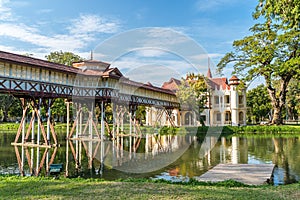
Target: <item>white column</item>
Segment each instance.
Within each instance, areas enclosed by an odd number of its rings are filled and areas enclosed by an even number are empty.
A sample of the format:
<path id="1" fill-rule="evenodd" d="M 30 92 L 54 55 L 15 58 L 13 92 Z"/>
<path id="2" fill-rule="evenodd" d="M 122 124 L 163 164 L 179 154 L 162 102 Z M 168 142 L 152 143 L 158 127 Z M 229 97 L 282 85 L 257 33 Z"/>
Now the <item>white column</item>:
<path id="1" fill-rule="evenodd" d="M 173 110 L 174 120 L 175 126 L 178 126 L 178 111 L 177 110 Z"/>
<path id="2" fill-rule="evenodd" d="M 230 95 L 231 101 L 230 100 L 231 104 L 231 110 L 232 118 L 231 116 L 232 121 L 232 125 L 235 126 L 239 125 L 238 124 L 238 92 L 236 90 L 236 86 L 232 85 L 231 86 L 231 97 Z"/>
<path id="3" fill-rule="evenodd" d="M 66 146 L 66 167 L 65 165 L 66 176 L 68 176 L 68 172 L 69 158 L 69 133 L 70 113 L 69 115 L 70 109 L 70 102 L 66 101 L 67 111 L 67 134 L 65 135 L 67 135 L 66 139 L 67 137 Z"/>
<path id="4" fill-rule="evenodd" d="M 146 109 L 146 125 L 149 126 L 150 126 L 150 122 L 149 122 L 151 118 L 149 117 L 150 113 L 150 111 L 149 107 L 146 107 L 145 111 Z"/>
<path id="5" fill-rule="evenodd" d="M 40 117 L 40 108 L 42 99 L 40 98 L 39 97 L 38 108 L 38 117 L 37 115 L 38 120 L 37 135 L 37 143 L 39 146 L 40 140 L 40 124 L 42 124 Z M 39 170 L 40 154 L 40 149 L 41 148 L 37 147 L 37 153 L 36 158 L 37 156 L 36 165 L 37 165 L 36 168 L 36 172 L 37 174 Z"/>
<path id="6" fill-rule="evenodd" d="M 51 118 L 51 99 L 49 99 L 48 102 L 48 112 L 47 127 L 47 142 L 49 146 L 50 144 L 50 126 L 51 120 L 50 122 Z M 49 170 L 49 151 L 47 152 L 46 167 L 46 171 L 48 174 Z"/>

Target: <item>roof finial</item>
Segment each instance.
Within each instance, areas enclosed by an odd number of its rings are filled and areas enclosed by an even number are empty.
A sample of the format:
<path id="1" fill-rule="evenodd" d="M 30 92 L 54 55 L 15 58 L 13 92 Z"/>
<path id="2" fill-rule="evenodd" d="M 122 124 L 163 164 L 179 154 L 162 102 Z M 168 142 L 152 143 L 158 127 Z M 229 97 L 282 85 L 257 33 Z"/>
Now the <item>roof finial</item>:
<path id="1" fill-rule="evenodd" d="M 89 59 L 93 60 L 93 51 L 91 49 L 91 58 Z"/>

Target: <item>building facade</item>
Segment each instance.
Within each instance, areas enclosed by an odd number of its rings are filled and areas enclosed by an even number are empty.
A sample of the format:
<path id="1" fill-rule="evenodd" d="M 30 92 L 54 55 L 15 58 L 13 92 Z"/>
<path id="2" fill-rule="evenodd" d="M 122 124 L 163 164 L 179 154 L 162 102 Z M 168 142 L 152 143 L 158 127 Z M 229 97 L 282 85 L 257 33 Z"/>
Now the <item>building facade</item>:
<path id="1" fill-rule="evenodd" d="M 202 115 L 205 120 L 205 124 L 209 126 L 218 126 L 231 125 L 233 126 L 246 125 L 246 113 L 247 109 L 246 104 L 246 90 L 237 86 L 241 85 L 240 84 L 240 80 L 234 74 L 229 80 L 223 77 L 221 78 L 213 78 L 209 70 L 207 74 L 207 78 L 209 90 L 209 96 L 207 108 L 203 111 Z"/>
<path id="2" fill-rule="evenodd" d="M 246 90 L 239 87 L 240 83 L 239 78 L 234 75 L 229 80 L 225 77 L 217 78 L 212 77 L 210 69 L 209 68 L 206 77 L 208 88 L 208 101 L 206 107 L 200 116 L 206 126 L 226 126 L 224 125 L 241 126 L 246 125 Z M 150 125 L 152 126 L 156 125 L 193 126 L 197 126 L 201 125 L 200 122 L 199 117 L 197 117 L 195 112 L 187 109 L 174 109 L 171 116 L 169 116 L 167 112 L 163 112 L 160 108 L 148 107 L 146 113 L 146 125 Z M 172 78 L 169 81 L 164 83 L 162 88 L 171 90 L 174 92 L 178 91 L 179 86 L 182 81 Z M 172 117 L 172 120 L 168 120 L 168 117 Z M 170 121 L 172 121 L 172 125 Z"/>

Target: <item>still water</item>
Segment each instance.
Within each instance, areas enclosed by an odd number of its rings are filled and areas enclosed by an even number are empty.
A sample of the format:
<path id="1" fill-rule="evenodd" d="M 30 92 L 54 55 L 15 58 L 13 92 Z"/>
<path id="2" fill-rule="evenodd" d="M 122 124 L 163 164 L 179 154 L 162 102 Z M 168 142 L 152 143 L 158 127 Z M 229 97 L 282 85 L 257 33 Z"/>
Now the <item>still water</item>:
<path id="1" fill-rule="evenodd" d="M 241 163 L 245 164 L 272 163 L 276 165 L 274 173 L 274 185 L 292 183 L 300 180 L 300 137 L 290 137 L 286 138 L 280 137 L 234 137 L 228 138 L 222 137 L 218 138 L 210 137 L 200 142 L 194 136 L 154 135 L 146 135 L 142 137 L 119 137 L 114 141 L 108 141 L 102 144 L 98 141 L 70 141 L 67 146 L 63 133 L 59 134 L 60 147 L 57 148 L 53 163 L 63 163 L 64 167 L 64 173 L 68 173 L 68 177 L 96 177 L 111 180 L 122 178 L 158 178 L 175 181 L 187 181 L 191 178 L 199 176 L 220 163 Z M 15 137 L 15 133 L 10 133 L 3 130 L 0 134 L 0 174 L 20 174 L 15 149 L 11 144 Z M 25 174 L 30 176 L 30 171 L 28 166 L 28 162 L 25 162 Z M 203 151 L 202 144 L 207 144 Z M 70 151 L 66 152 L 66 146 Z M 52 149 L 49 154 L 54 153 Z M 74 150 L 72 153 L 72 146 Z"/>

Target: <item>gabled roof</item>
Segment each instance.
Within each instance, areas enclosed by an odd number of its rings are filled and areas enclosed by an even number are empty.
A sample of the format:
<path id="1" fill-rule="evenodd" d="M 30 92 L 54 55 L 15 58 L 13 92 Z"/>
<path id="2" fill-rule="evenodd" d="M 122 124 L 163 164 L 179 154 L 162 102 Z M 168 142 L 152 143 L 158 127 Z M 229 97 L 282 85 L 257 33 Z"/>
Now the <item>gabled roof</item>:
<path id="1" fill-rule="evenodd" d="M 119 78 L 123 76 L 123 75 L 119 70 L 118 68 L 108 68 L 108 69 L 104 71 L 102 76 L 105 77 L 114 77 L 118 78 L 119 76 Z"/>
<path id="2" fill-rule="evenodd" d="M 66 73 L 83 75 L 84 76 L 97 76 L 113 78 L 120 79 L 120 82 L 126 84 L 133 86 L 147 89 L 158 92 L 166 93 L 172 95 L 176 95 L 172 90 L 166 89 L 154 86 L 151 84 L 145 84 L 138 82 L 132 81 L 122 75 L 118 68 L 110 68 L 110 64 L 100 61 L 93 60 L 89 60 L 77 63 L 73 63 L 78 67 L 72 67 L 60 64 L 55 63 L 40 59 L 16 54 L 2 51 L 0 51 L 0 61 L 11 63 L 19 65 L 32 66 L 39 68 L 45 68 L 51 70 L 55 70 L 60 71 Z M 180 84 L 179 80 L 174 79 L 174 81 Z"/>
<path id="3" fill-rule="evenodd" d="M 229 90 L 230 88 L 230 86 L 228 84 L 227 78 L 223 77 L 221 78 L 208 78 L 208 84 L 213 90 L 216 89 L 221 90 L 219 89 L 226 90 L 226 89 Z"/>
<path id="4" fill-rule="evenodd" d="M 105 71 L 108 69 L 109 69 L 110 65 L 109 63 L 104 62 L 96 60 L 83 60 L 85 61 L 76 62 L 72 63 L 73 67 L 78 68 L 89 68 L 94 70 Z"/>
<path id="5" fill-rule="evenodd" d="M 179 86 L 180 84 L 181 86 L 181 81 L 177 79 L 173 78 L 171 78 L 168 82 L 164 82 L 162 86 L 163 89 L 168 89 L 174 92 L 178 90 Z"/>
<path id="6" fill-rule="evenodd" d="M 149 82 L 148 81 L 145 85 L 152 86 L 154 85 Z"/>
<path id="7" fill-rule="evenodd" d="M 44 60 L 39 59 L 27 56 L 21 55 L 16 54 L 2 51 L 0 51 L 0 60 L 9 62 L 18 63 L 21 65 L 27 65 L 34 66 L 40 68 L 46 68 L 60 71 L 72 73 L 76 73 L 76 74 L 80 72 L 80 70 L 76 68 L 71 67 L 64 65 L 51 62 Z"/>
<path id="8" fill-rule="evenodd" d="M 239 81 L 240 79 L 235 75 L 234 75 L 228 80 L 231 81 Z"/>

